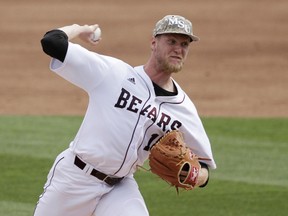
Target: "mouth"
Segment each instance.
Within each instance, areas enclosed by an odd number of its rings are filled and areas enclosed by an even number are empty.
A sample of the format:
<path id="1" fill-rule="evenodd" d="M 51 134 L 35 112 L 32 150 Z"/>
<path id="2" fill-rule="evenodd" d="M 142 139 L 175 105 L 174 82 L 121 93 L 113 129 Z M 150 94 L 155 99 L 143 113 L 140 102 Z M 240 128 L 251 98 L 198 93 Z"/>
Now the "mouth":
<path id="1" fill-rule="evenodd" d="M 171 56 L 171 58 L 181 60 L 183 59 L 179 56 Z"/>
<path id="2" fill-rule="evenodd" d="M 177 62 L 182 62 L 182 58 L 178 56 L 170 56 L 170 59 Z"/>

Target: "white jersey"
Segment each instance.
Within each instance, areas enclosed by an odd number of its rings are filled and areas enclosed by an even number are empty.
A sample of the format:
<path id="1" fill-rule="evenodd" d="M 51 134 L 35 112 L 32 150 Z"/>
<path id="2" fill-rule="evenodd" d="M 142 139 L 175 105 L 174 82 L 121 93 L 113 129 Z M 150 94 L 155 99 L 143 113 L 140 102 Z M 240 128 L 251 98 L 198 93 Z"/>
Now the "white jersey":
<path id="1" fill-rule="evenodd" d="M 50 68 L 65 79 L 86 91 L 89 97 L 89 102 L 86 114 L 75 138 L 70 145 L 71 150 L 96 169 L 109 175 L 114 175 L 120 177 L 133 173 L 137 169 L 137 165 L 142 165 L 149 155 L 149 148 L 162 136 L 167 132 L 173 130 L 178 129 L 183 132 L 185 141 L 192 151 L 201 157 L 210 158 L 212 161 L 205 161 L 212 170 L 216 168 L 211 149 L 210 143 L 194 105 L 189 98 L 176 82 L 174 81 L 178 91 L 177 96 L 156 96 L 152 82 L 144 70 L 143 66 L 133 67 L 118 59 L 102 55 L 89 51 L 78 45 L 69 42 L 67 54 L 63 63 L 56 59 L 52 59 Z"/>

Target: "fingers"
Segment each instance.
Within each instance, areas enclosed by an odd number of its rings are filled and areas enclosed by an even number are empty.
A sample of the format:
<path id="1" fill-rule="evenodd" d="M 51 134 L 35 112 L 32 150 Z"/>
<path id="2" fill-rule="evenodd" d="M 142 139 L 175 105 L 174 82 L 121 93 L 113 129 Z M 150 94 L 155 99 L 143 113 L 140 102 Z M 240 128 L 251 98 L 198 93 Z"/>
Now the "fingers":
<path id="1" fill-rule="evenodd" d="M 188 172 L 189 171 L 181 171 L 179 177 L 181 182 L 182 182 L 187 178 Z"/>
<path id="2" fill-rule="evenodd" d="M 95 40 L 93 39 L 93 35 L 97 28 L 98 30 L 99 26 L 98 24 L 93 24 L 95 25 L 91 25 L 89 26 L 92 31 L 92 34 L 90 36 L 90 40 L 89 41 L 92 45 L 96 45 L 100 42 L 101 38 L 101 36 L 99 39 Z"/>
<path id="3" fill-rule="evenodd" d="M 92 43 L 90 44 L 94 46 L 98 44 L 99 44 L 99 43 L 101 39 L 101 38 L 96 41 L 95 41 L 90 38 L 89 41 L 89 43 Z"/>
<path id="4" fill-rule="evenodd" d="M 84 25 L 81 27 L 81 31 L 79 35 L 79 38 L 85 42 L 90 44 L 94 46 L 96 45 L 100 42 L 101 38 L 100 39 L 95 41 L 95 40 L 91 39 L 93 38 L 94 31 L 98 28 L 99 28 L 99 25 L 98 24 L 95 24 L 91 25 Z"/>
<path id="5" fill-rule="evenodd" d="M 98 27 L 99 29 L 99 25 L 97 24 L 92 24 L 94 25 L 89 25 L 89 27 L 93 33 Z"/>

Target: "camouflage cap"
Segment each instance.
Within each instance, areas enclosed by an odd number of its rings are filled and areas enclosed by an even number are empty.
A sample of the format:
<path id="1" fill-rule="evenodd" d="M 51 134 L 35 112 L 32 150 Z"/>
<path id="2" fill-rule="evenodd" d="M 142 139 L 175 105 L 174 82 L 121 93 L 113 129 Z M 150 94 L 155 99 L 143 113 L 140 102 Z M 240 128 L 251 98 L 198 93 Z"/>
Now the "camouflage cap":
<path id="1" fill-rule="evenodd" d="M 201 39 L 195 35 L 193 35 L 192 23 L 190 21 L 183 17 L 178 15 L 167 15 L 162 19 L 157 22 L 154 30 L 153 31 L 153 35 L 154 37 L 158 35 L 170 33 L 181 34 L 187 35 L 190 37 L 191 41 L 197 41 Z"/>

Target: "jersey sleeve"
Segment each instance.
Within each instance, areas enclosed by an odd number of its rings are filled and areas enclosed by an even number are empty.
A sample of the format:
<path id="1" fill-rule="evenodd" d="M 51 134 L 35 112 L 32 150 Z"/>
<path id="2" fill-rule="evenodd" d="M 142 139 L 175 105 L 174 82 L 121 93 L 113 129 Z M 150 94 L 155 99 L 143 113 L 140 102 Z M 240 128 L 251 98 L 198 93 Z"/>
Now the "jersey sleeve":
<path id="1" fill-rule="evenodd" d="M 87 92 L 89 92 L 93 89 L 108 75 L 109 68 L 115 63 L 120 60 L 107 56 L 102 55 L 92 52 L 77 44 L 69 42 L 69 44 L 65 60 L 62 62 L 57 59 L 53 58 L 50 63 L 50 69 L 55 72 L 60 76 L 75 85 L 81 88 Z"/>

